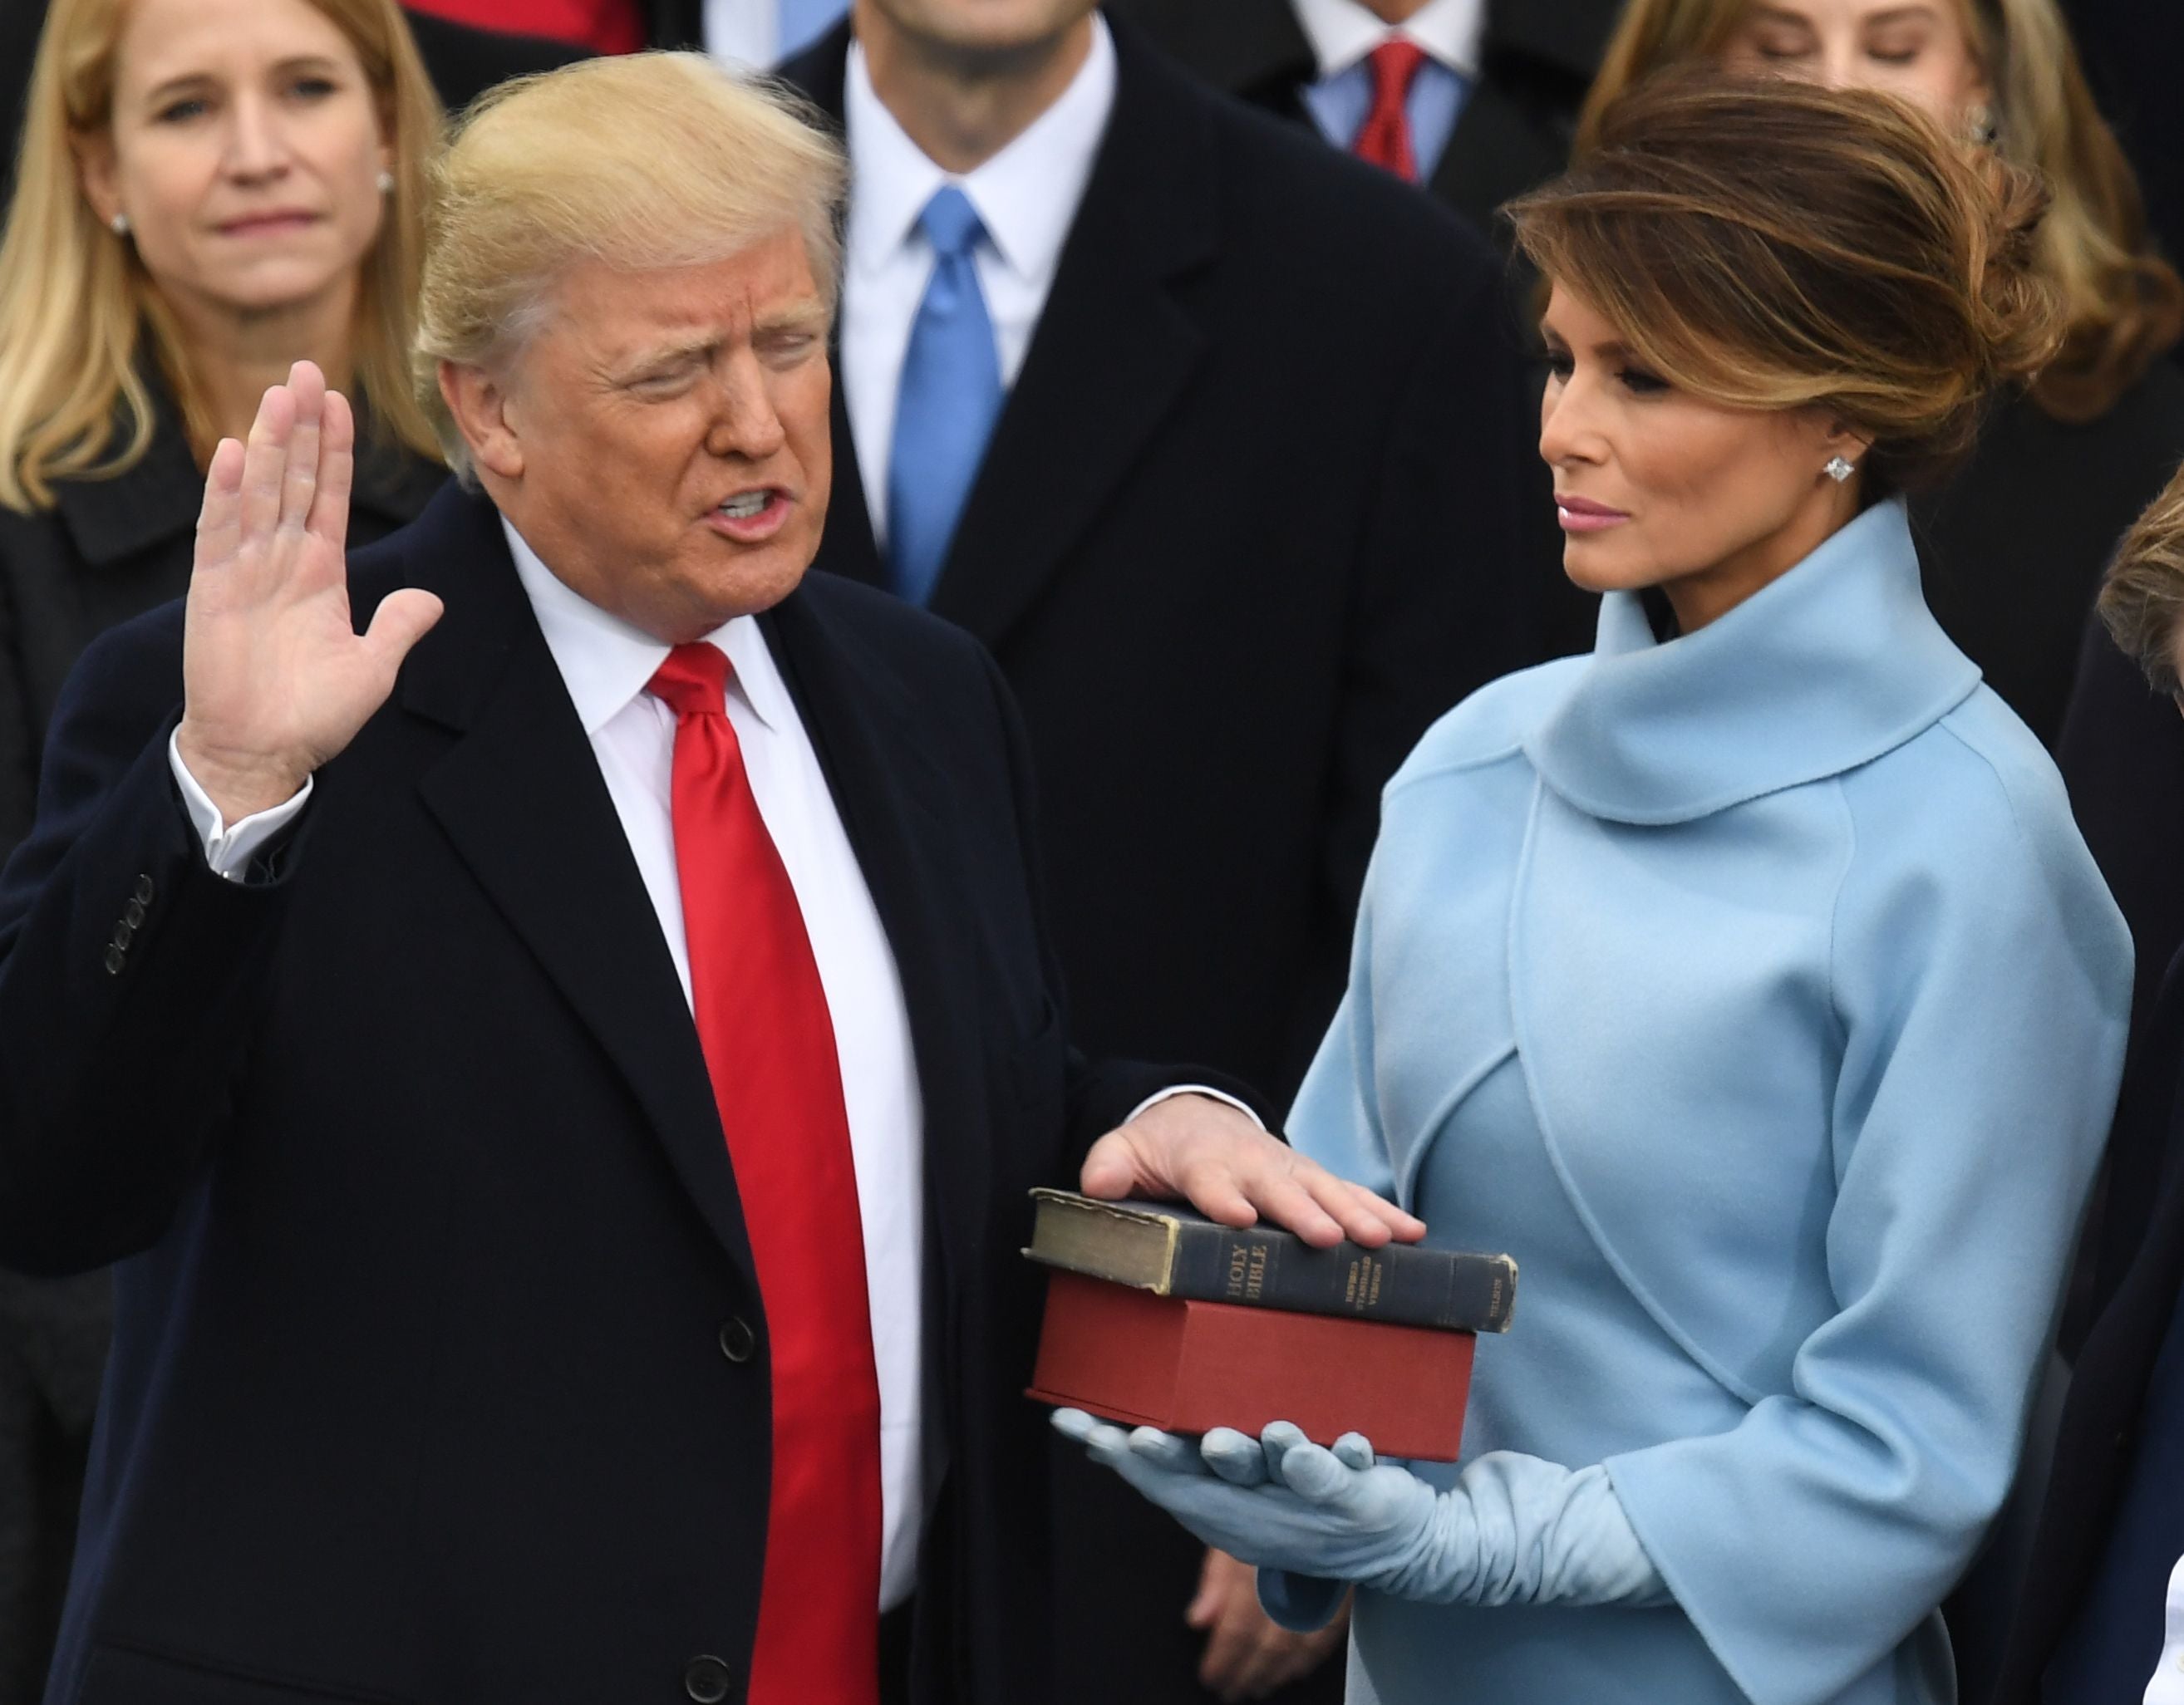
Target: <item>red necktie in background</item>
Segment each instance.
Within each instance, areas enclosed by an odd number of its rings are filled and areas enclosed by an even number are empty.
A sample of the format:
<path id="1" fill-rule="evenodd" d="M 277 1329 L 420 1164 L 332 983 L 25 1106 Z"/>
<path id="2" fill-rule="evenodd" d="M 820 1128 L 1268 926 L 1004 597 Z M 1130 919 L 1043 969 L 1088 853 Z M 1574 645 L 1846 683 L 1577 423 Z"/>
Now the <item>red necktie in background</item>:
<path id="1" fill-rule="evenodd" d="M 772 1395 L 772 1478 L 762 1592 L 747 1705 L 877 1705 L 878 1612 L 881 1557 L 880 1412 L 855 1176 L 832 1021 L 798 900 L 750 791 L 738 739 L 724 709 L 727 659 L 704 643 L 676 646 L 649 687 L 677 716 L 672 761 L 672 822 L 698 1033 L 727 1139 L 764 1304 Z"/>
<path id="2" fill-rule="evenodd" d="M 1391 171 L 1408 181 L 1416 182 L 1418 176 L 1407 103 L 1407 94 L 1426 54 L 1413 42 L 1392 36 L 1373 49 L 1368 58 L 1373 81 L 1373 104 L 1354 143 L 1353 151 L 1358 158 Z"/>

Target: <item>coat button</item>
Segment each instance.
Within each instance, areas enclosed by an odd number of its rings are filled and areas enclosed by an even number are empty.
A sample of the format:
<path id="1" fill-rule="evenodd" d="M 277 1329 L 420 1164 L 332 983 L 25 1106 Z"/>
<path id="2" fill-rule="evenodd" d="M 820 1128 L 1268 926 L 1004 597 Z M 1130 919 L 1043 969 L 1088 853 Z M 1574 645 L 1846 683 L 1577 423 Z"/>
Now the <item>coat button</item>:
<path id="1" fill-rule="evenodd" d="M 125 921 L 134 928 L 142 928 L 147 915 L 144 904 L 131 897 L 125 907 L 123 915 Z"/>
<path id="2" fill-rule="evenodd" d="M 148 906 L 154 898 L 155 886 L 149 874 L 139 874 L 133 892 L 133 899 L 141 905 Z"/>
<path id="3" fill-rule="evenodd" d="M 700 1705 L 718 1705 L 730 1697 L 731 1676 L 727 1666 L 719 1658 L 710 1656 L 699 1656 L 691 1660 L 686 1667 L 683 1676 L 684 1690 L 688 1698 Z"/>
<path id="4" fill-rule="evenodd" d="M 134 928 L 125 918 L 116 922 L 112 944 L 115 949 L 125 951 L 133 938 Z"/>
<path id="5" fill-rule="evenodd" d="M 722 1355 L 732 1363 L 741 1365 L 751 1361 L 756 1349 L 756 1336 L 753 1329 L 741 1317 L 733 1317 L 722 1326 L 717 1338 Z"/>
<path id="6" fill-rule="evenodd" d="M 125 961 L 125 953 L 120 946 L 108 945 L 103 958 L 104 967 L 109 975 L 119 975 Z"/>

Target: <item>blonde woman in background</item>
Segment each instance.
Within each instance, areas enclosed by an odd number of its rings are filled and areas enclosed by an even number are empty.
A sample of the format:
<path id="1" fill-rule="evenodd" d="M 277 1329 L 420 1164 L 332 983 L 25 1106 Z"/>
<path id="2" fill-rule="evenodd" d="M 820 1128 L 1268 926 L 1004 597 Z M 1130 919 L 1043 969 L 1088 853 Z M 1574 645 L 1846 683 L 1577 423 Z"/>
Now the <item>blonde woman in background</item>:
<path id="1" fill-rule="evenodd" d="M 2161 359 L 2184 329 L 2184 284 L 2151 247 L 2137 184 L 2096 108 L 2056 0 L 1630 0 L 1579 124 L 1580 157 L 1596 137 L 1602 112 L 1631 85 L 1668 65 L 1712 59 L 1733 70 L 1886 90 L 1919 103 L 1955 133 L 2038 174 L 2048 186 L 2053 207 L 2036 239 L 2036 266 L 2062 294 L 2070 329 L 2060 355 L 2029 385 L 1994 409 L 1974 457 L 1949 484 L 1913 504 L 1927 601 L 1943 627 L 2043 742 L 2054 746 L 2098 578 L 2119 539 L 2184 454 L 2184 376 Z"/>
<path id="2" fill-rule="evenodd" d="M 14 849 L 31 821 L 46 718 L 62 681 L 85 646 L 103 629 L 183 593 L 207 456 L 221 437 L 246 432 L 262 391 L 306 356 L 359 397 L 369 415 L 349 536 L 364 543 L 411 519 L 443 478 L 431 430 L 410 394 L 406 365 L 421 248 L 423 175 L 441 127 L 439 109 L 394 0 L 57 0 L 39 42 L 12 204 L 0 244 L 0 855 Z M 58 1284 L 0 1276 L 0 1705 L 37 1699 L 65 1579 L 108 1326 L 103 1276 Z"/>

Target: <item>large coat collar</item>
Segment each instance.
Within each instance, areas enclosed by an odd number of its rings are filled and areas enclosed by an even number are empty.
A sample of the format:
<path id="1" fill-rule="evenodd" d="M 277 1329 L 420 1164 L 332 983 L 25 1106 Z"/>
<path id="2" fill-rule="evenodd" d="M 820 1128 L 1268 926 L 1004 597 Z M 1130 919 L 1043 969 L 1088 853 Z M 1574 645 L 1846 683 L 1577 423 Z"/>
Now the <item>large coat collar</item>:
<path id="1" fill-rule="evenodd" d="M 1916 553 L 1903 504 L 1889 501 L 1869 510 L 1787 574 L 1696 633 L 1657 643 L 1638 595 L 1613 593 L 1604 599 L 1593 660 L 1523 742 L 1527 755 L 1546 784 L 1571 805 L 1594 816 L 1635 825 L 1689 822 L 1786 788 L 1845 772 L 1906 743 L 1964 700 L 1979 683 L 1979 671 L 1944 635 L 1923 602 Z"/>

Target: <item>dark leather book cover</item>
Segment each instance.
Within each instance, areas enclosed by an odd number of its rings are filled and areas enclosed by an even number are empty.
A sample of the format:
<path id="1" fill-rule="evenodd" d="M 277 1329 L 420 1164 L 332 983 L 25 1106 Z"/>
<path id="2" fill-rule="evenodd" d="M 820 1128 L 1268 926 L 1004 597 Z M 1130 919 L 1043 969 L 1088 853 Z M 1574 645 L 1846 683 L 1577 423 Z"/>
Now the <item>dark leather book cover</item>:
<path id="1" fill-rule="evenodd" d="M 1034 1230 L 1028 1256 L 1051 1267 L 1174 1296 L 1471 1332 L 1507 1331 L 1513 1314 L 1518 1265 L 1509 1256 L 1394 1244 L 1369 1251 L 1346 1240 L 1328 1249 L 1314 1248 L 1289 1232 L 1263 1223 L 1243 1229 L 1224 1226 L 1178 1206 L 1139 1201 L 1112 1202 L 1044 1188 L 1034 1191 Z"/>
<path id="2" fill-rule="evenodd" d="M 1455 1461 L 1458 1453 L 1475 1342 L 1472 1334 L 1169 1296 L 1063 1271 L 1052 1273 L 1031 1396 L 1042 1402 L 1080 1408 L 1118 1423 L 1195 1435 L 1224 1425 L 1255 1435 L 1274 1419 L 1290 1421 L 1322 1445 L 1352 1430 L 1365 1435 L 1380 1455 L 1430 1461 Z"/>

